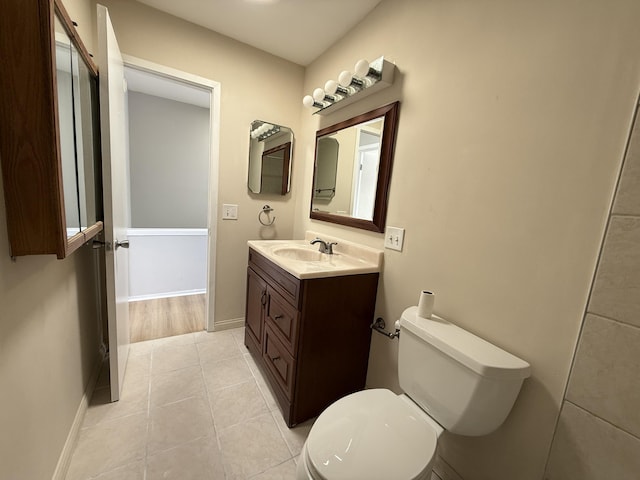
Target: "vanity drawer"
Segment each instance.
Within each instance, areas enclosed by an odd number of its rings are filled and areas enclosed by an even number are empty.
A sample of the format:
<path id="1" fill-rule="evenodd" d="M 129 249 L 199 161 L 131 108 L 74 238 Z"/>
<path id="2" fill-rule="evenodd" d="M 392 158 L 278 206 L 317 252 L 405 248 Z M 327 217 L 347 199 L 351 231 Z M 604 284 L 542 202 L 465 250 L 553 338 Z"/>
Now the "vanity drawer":
<path id="1" fill-rule="evenodd" d="M 276 291 L 269 288 L 269 298 L 266 313 L 266 322 L 272 329 L 292 356 L 296 357 L 296 352 L 299 322 L 299 312 Z"/>
<path id="2" fill-rule="evenodd" d="M 263 357 L 266 367 L 276 380 L 278 385 L 289 400 L 292 400 L 293 390 L 295 362 L 293 358 L 287 351 L 287 350 L 273 333 L 270 325 L 266 325 L 263 349 Z"/>
<path id="3" fill-rule="evenodd" d="M 297 308 L 300 294 L 300 280 L 296 278 L 272 262 L 250 248 L 249 251 L 249 266 L 267 275 L 272 281 L 268 282 L 290 303 Z"/>

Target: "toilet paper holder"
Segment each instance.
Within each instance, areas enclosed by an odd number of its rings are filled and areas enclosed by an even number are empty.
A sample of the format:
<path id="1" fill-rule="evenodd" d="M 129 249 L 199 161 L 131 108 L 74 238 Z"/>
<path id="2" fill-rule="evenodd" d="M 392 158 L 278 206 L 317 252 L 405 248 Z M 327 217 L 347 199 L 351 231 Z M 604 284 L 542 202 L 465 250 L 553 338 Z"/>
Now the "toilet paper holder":
<path id="1" fill-rule="evenodd" d="M 378 317 L 370 326 L 371 329 L 385 336 L 390 339 L 398 338 L 400 335 L 400 329 L 398 328 L 395 329 L 395 332 L 392 333 L 385 330 L 386 324 L 382 317 Z"/>

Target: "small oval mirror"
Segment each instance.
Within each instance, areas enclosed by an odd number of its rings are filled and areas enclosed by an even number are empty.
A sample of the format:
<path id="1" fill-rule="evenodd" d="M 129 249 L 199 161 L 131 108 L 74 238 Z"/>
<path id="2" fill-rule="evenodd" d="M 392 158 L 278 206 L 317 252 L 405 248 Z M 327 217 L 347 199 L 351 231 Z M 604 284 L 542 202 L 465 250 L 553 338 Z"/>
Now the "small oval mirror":
<path id="1" fill-rule="evenodd" d="M 291 129 L 283 126 L 259 120 L 254 120 L 251 125 L 250 132 L 250 139 L 248 181 L 248 189 L 255 194 L 267 194 L 284 195 L 288 193 L 290 189 L 291 158 L 293 143 L 293 133 Z"/>

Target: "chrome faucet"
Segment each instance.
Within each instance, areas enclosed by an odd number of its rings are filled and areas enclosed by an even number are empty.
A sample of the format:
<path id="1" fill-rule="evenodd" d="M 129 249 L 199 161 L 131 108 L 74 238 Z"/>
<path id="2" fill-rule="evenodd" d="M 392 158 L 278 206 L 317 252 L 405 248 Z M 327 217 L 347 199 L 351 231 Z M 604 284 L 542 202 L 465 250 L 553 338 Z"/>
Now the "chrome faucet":
<path id="1" fill-rule="evenodd" d="M 319 243 L 319 250 L 321 253 L 325 253 L 330 255 L 333 254 L 333 245 L 337 245 L 337 242 L 326 242 L 318 237 L 316 238 L 310 242 L 310 244 L 314 244 Z"/>

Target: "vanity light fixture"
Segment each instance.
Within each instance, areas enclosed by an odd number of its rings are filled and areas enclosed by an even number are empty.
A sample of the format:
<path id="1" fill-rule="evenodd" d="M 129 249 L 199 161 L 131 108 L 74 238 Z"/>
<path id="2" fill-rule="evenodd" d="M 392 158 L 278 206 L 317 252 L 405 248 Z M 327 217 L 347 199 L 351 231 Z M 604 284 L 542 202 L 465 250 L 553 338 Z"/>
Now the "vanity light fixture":
<path id="1" fill-rule="evenodd" d="M 267 123 L 263 123 L 252 130 L 250 134 L 251 138 L 260 141 L 262 141 L 271 136 L 279 132 L 281 127 L 278 125 L 274 125 Z"/>
<path id="2" fill-rule="evenodd" d="M 373 93 L 392 84 L 395 69 L 395 65 L 381 57 L 371 62 L 361 59 L 354 66 L 355 75 L 346 70 L 340 73 L 338 81 L 330 80 L 325 83 L 324 88 L 316 88 L 311 95 L 306 95 L 303 99 L 303 103 L 306 107 L 318 109 L 313 113 L 326 114 L 349 104 L 358 99 Z"/>

